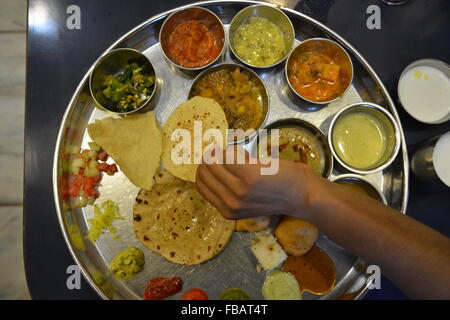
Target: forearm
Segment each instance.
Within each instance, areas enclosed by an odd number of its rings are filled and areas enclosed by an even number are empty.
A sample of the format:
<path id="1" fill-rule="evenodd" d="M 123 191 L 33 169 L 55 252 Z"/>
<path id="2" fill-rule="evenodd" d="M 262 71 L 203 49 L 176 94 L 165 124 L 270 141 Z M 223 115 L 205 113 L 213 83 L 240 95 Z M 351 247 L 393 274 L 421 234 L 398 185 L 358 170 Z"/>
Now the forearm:
<path id="1" fill-rule="evenodd" d="M 215 165 L 202 165 L 198 167 L 196 184 L 198 191 L 220 211 L 226 219 L 238 219 L 276 215 L 287 215 L 302 218 L 312 223 L 322 232 L 354 254 L 361 257 L 368 262 L 379 265 L 382 271 L 407 294 L 415 298 L 450 298 L 450 240 L 437 232 L 368 197 L 353 192 L 317 176 L 304 164 L 280 160 L 278 174 L 263 177 L 260 170 L 263 165 L 239 165 L 235 164 Z"/>
<path id="2" fill-rule="evenodd" d="M 318 180 L 315 184 L 315 189 L 308 201 L 308 209 L 303 211 L 301 215 L 319 228 L 322 232 L 354 254 L 361 257 L 368 262 L 379 265 L 383 273 L 399 286 L 405 293 L 415 298 L 450 298 L 450 240 L 446 237 L 426 226 L 368 197 L 351 192 L 340 186 L 324 180 Z"/>

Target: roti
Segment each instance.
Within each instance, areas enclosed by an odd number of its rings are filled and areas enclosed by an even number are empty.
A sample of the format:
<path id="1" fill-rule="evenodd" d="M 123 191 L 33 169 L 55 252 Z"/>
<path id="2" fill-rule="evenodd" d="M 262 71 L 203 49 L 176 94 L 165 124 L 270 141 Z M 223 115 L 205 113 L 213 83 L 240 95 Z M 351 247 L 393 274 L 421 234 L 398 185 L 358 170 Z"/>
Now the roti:
<path id="1" fill-rule="evenodd" d="M 194 183 L 180 180 L 165 170 L 156 173 L 152 190 L 141 190 L 136 199 L 133 216 L 135 233 L 139 241 L 147 247 L 172 262 L 184 265 L 192 265 L 199 264 L 210 259 L 221 251 L 227 244 L 234 230 L 235 222 L 231 220 L 227 220 L 208 202 L 197 192 Z"/>
<path id="2" fill-rule="evenodd" d="M 183 180 L 195 182 L 196 176 L 196 171 L 204 153 L 208 148 L 213 146 L 214 140 L 223 150 L 226 146 L 227 140 L 226 136 L 228 125 L 224 111 L 218 103 L 212 99 L 200 97 L 193 97 L 193 98 L 179 105 L 172 113 L 163 128 L 163 150 L 162 159 L 165 167 L 170 173 Z M 221 137 L 218 139 L 214 136 L 204 140 L 204 135 L 208 129 L 212 129 Z M 195 125 L 198 130 L 193 130 Z M 184 150 L 181 146 L 185 146 Z M 189 136 L 182 136 L 186 134 Z"/>
<path id="3" fill-rule="evenodd" d="M 109 117 L 88 125 L 88 132 L 93 141 L 100 145 L 112 158 L 131 182 L 138 187 L 144 189 L 151 190 L 153 183 L 153 176 L 155 172 L 160 165 L 160 160 L 162 149 L 162 138 L 153 112 L 148 112 L 144 114 L 131 115 L 125 118 L 116 118 Z"/>

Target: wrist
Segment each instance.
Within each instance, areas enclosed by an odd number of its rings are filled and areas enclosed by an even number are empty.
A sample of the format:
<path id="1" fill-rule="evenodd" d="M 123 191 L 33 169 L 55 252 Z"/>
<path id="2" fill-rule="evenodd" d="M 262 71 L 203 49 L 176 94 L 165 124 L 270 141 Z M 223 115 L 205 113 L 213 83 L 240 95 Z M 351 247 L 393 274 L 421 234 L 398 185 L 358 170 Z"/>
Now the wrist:
<path id="1" fill-rule="evenodd" d="M 330 182 L 324 178 L 318 175 L 305 166 L 304 165 L 297 187 L 303 195 L 299 201 L 295 216 L 314 224 L 318 214 L 325 205 L 325 199 L 329 198 L 332 194 L 331 190 L 329 190 Z"/>

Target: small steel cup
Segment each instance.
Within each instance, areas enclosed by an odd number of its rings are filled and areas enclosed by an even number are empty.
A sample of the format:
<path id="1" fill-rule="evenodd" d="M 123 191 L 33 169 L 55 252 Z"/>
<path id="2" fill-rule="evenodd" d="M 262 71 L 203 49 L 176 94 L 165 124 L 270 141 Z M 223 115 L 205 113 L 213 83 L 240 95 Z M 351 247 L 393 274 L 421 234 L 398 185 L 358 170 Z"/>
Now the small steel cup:
<path id="1" fill-rule="evenodd" d="M 183 75 L 190 77 L 194 77 L 202 70 L 223 60 L 226 46 L 225 43 L 225 28 L 219 17 L 210 10 L 200 7 L 194 7 L 196 6 L 174 12 L 165 20 L 160 30 L 159 39 L 163 54 L 165 58 L 172 70 L 180 73 Z M 171 34 L 179 24 L 194 20 L 198 21 L 205 25 L 211 33 L 216 43 L 221 47 L 221 51 L 215 59 L 207 64 L 199 67 L 191 68 L 182 66 L 172 59 L 168 53 L 167 45 Z"/>
<path id="2" fill-rule="evenodd" d="M 330 125 L 328 136 L 329 144 L 336 160 L 347 170 L 360 174 L 367 174 L 383 170 L 389 166 L 395 159 L 400 149 L 401 141 L 399 128 L 396 121 L 388 111 L 382 107 L 375 104 L 365 102 L 361 102 L 347 106 L 335 115 Z M 383 125 L 387 133 L 388 137 L 387 145 L 385 153 L 377 163 L 370 167 L 362 169 L 353 167 L 340 158 L 334 145 L 333 138 L 333 132 L 336 124 L 342 116 L 354 112 L 361 112 L 361 111 L 369 113 L 378 119 Z"/>
<path id="3" fill-rule="evenodd" d="M 286 59 L 290 52 L 294 43 L 295 37 L 294 29 L 291 20 L 281 10 L 275 7 L 267 5 L 253 5 L 243 9 L 234 16 L 230 24 L 229 33 L 229 43 L 231 51 L 236 58 L 241 62 L 246 65 L 253 68 L 270 68 L 279 64 Z M 285 55 L 278 61 L 270 65 L 264 66 L 259 66 L 253 65 L 241 58 L 236 52 L 234 46 L 234 39 L 236 30 L 251 17 L 260 17 L 265 18 L 277 25 L 283 33 L 285 40 L 285 45 L 287 49 Z"/>
<path id="4" fill-rule="evenodd" d="M 330 181 L 334 182 L 339 183 L 345 184 L 343 183 L 353 184 L 357 185 L 366 191 L 369 196 L 381 202 L 387 206 L 387 201 L 385 197 L 375 186 L 362 176 L 354 174 L 344 174 L 335 177 Z"/>
<path id="5" fill-rule="evenodd" d="M 319 128 L 308 122 L 300 119 L 294 118 L 288 118 L 275 121 L 266 126 L 263 131 L 260 132 L 257 137 L 254 141 L 252 147 L 252 155 L 255 157 L 259 157 L 259 152 L 258 150 L 260 141 L 269 135 L 272 129 L 277 129 L 289 127 L 296 127 L 300 128 L 305 129 L 310 132 L 313 136 L 317 138 L 319 142 L 322 147 L 324 158 L 324 166 L 322 172 L 322 176 L 327 179 L 330 177 L 333 169 L 333 155 L 327 139 L 325 135 Z"/>
<path id="6" fill-rule="evenodd" d="M 442 72 L 450 78 L 450 66 L 444 62 L 436 59 L 431 59 L 427 58 L 425 59 L 421 59 L 413 62 L 406 67 L 402 72 L 399 79 L 397 86 L 397 93 L 398 99 L 400 103 L 403 107 L 406 112 L 412 117 L 418 121 L 425 123 L 432 124 L 438 124 L 443 123 L 450 120 L 450 110 L 447 115 L 440 119 L 436 121 L 425 121 L 413 115 L 411 111 L 410 111 L 404 101 L 402 101 L 402 97 L 400 93 L 400 84 L 403 78 L 408 71 L 416 67 L 424 66 L 433 68 L 438 70 Z M 426 106 L 423 107 L 426 108 Z"/>
<path id="7" fill-rule="evenodd" d="M 155 106 L 155 97 L 158 85 L 158 80 L 153 66 L 148 58 L 143 54 L 135 49 L 125 48 L 119 48 L 109 52 L 98 59 L 89 77 L 89 84 L 91 95 L 96 103 L 96 107 L 103 111 L 110 112 L 122 116 L 126 116 L 138 112 L 146 112 L 152 110 Z M 145 65 L 152 71 L 155 76 L 155 83 L 153 86 L 153 90 L 148 99 L 140 106 L 134 110 L 123 112 L 114 111 L 115 104 L 111 101 L 105 98 L 101 92 L 103 88 L 103 84 L 107 76 L 112 75 L 117 75 L 124 71 L 125 68 L 128 64 L 136 62 L 140 65 Z"/>
<path id="8" fill-rule="evenodd" d="M 343 96 L 349 89 L 352 83 L 354 71 L 351 59 L 347 52 L 338 44 L 331 40 L 323 38 L 311 38 L 300 43 L 289 55 L 285 67 L 285 77 L 288 84 L 293 93 L 300 98 L 308 102 L 316 104 L 327 104 L 337 100 Z M 341 89 L 335 96 L 328 100 L 322 101 L 315 101 L 304 97 L 294 89 L 289 78 L 290 74 L 289 69 L 292 62 L 299 53 L 307 51 L 319 51 L 333 57 L 335 61 L 340 67 L 340 71 Z"/>
<path id="9" fill-rule="evenodd" d="M 269 94 L 267 88 L 262 80 L 257 73 L 246 67 L 241 65 L 236 64 L 224 63 L 215 66 L 207 69 L 200 73 L 194 80 L 189 91 L 188 99 L 191 99 L 194 95 L 194 89 L 200 80 L 213 72 L 224 69 L 229 69 L 233 70 L 237 68 L 241 69 L 255 79 L 263 89 L 263 92 L 260 98 L 260 104 L 263 110 L 264 118 L 259 127 L 254 129 L 256 130 L 253 133 L 241 139 L 235 141 L 233 140 L 229 140 L 228 143 L 235 144 L 239 144 L 248 142 L 251 138 L 255 136 L 259 129 L 263 127 L 267 119 L 269 112 Z"/>
<path id="10" fill-rule="evenodd" d="M 426 140 L 419 144 L 419 145 L 411 158 L 411 170 L 418 179 L 422 182 L 426 184 L 431 186 L 442 187 L 445 185 L 450 187 L 450 181 L 444 182 L 439 176 L 436 171 L 434 155 L 435 150 L 437 145 L 442 137 L 446 136 L 446 137 L 450 136 L 450 132 L 443 135 L 439 135 L 432 138 Z"/>

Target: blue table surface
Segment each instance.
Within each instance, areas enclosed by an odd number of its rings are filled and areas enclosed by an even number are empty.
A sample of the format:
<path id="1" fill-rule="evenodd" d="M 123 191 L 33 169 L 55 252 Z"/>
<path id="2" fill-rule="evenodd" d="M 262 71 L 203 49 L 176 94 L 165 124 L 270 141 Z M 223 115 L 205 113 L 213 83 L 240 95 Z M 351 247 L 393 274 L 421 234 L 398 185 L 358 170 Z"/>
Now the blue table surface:
<path id="1" fill-rule="evenodd" d="M 80 290 L 68 290 L 66 268 L 74 263 L 63 239 L 57 220 L 51 182 L 53 155 L 59 125 L 66 107 L 77 85 L 90 66 L 107 47 L 128 30 L 156 14 L 190 2 L 181 0 L 152 1 L 144 0 L 108 0 L 30 0 L 28 11 L 26 114 L 25 133 L 24 237 L 24 254 L 27 278 L 31 297 L 38 299 L 99 299 L 95 292 L 83 281 Z M 450 0 L 409 0 L 407 4 L 400 6 L 389 6 L 379 0 L 300 0 L 295 9 L 320 21 L 333 29 L 351 43 L 366 59 L 376 71 L 395 101 L 396 99 L 396 84 L 402 69 L 411 62 L 423 58 L 434 58 L 450 63 Z M 450 193 L 448 188 L 426 189 L 412 176 L 407 214 L 450 237 Z M 409 155 L 420 141 L 450 131 L 450 124 L 428 125 L 417 122 L 398 107 L 398 111 L 404 129 Z M 399 289 L 383 277 L 380 290 L 371 290 L 364 299 L 406 299 Z M 381 30 L 370 30 L 365 26 L 368 15 L 366 11 L 369 5 L 378 5 L 381 10 Z M 81 10 L 81 30 L 70 30 L 66 27 L 67 9 L 71 5 L 78 5 Z"/>

